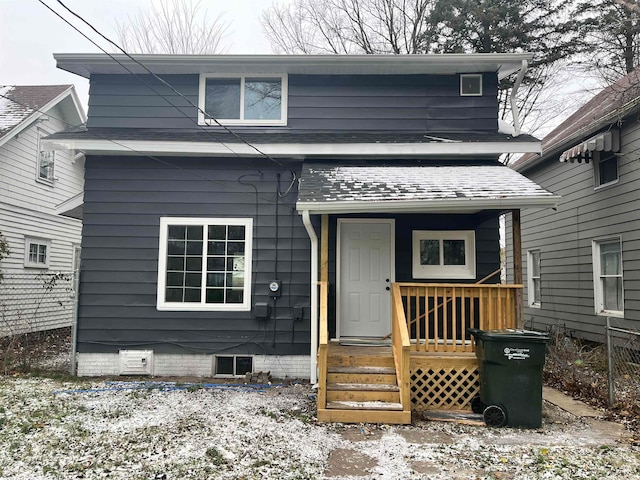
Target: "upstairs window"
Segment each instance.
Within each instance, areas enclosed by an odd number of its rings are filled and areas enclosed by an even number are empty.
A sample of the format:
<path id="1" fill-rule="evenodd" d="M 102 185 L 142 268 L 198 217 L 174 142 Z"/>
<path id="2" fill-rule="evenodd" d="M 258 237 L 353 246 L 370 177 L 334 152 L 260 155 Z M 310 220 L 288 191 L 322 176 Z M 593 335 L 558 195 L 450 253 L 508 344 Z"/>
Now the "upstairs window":
<path id="1" fill-rule="evenodd" d="M 460 77 L 460 96 L 482 96 L 482 74 L 461 74 Z"/>
<path id="2" fill-rule="evenodd" d="M 37 180 L 46 183 L 53 184 L 54 180 L 55 151 L 46 151 L 42 149 L 41 142 L 41 138 L 49 134 L 43 131 L 38 131 L 37 163 Z"/>
<path id="3" fill-rule="evenodd" d="M 612 184 L 618 182 L 618 157 L 614 153 L 608 152 L 597 152 L 598 154 L 595 159 L 594 163 L 596 182 L 596 188 L 602 186 Z"/>
<path id="4" fill-rule="evenodd" d="M 211 125 L 216 125 L 214 119 L 223 124 L 238 125 L 286 125 L 286 102 L 287 76 L 208 76 L 202 75 L 200 81 L 199 123 Z"/>
<path id="5" fill-rule="evenodd" d="M 252 239 L 252 219 L 232 218 L 168 218 L 161 218 L 160 233 L 157 305 L 158 310 L 250 310 L 250 290 Z"/>
<path id="6" fill-rule="evenodd" d="M 475 233 L 471 231 L 414 231 L 412 240 L 413 246 L 413 278 L 456 279 L 468 279 L 475 278 Z"/>

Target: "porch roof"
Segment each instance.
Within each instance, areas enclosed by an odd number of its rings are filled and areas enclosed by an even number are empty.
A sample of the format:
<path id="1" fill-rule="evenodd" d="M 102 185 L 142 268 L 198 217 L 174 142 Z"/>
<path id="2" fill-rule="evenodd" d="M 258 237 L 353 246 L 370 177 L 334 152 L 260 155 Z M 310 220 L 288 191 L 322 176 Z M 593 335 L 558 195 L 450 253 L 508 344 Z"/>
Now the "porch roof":
<path id="1" fill-rule="evenodd" d="M 421 212 L 444 213 L 471 213 L 486 209 L 506 210 L 511 209 L 555 207 L 560 197 L 553 194 L 522 175 L 503 165 L 409 166 L 385 165 L 340 165 L 325 163 L 305 163 L 302 170 L 297 208 L 300 212 L 306 210 L 312 213 L 354 213 L 379 212 L 398 213 Z"/>

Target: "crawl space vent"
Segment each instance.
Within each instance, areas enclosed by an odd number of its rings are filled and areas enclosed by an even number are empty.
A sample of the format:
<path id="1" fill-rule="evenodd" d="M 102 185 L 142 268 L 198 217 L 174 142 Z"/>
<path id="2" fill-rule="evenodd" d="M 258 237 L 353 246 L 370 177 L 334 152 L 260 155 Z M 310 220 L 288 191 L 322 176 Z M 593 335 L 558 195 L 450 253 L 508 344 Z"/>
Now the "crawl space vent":
<path id="1" fill-rule="evenodd" d="M 119 375 L 151 375 L 153 372 L 153 350 L 119 350 L 120 368 Z"/>

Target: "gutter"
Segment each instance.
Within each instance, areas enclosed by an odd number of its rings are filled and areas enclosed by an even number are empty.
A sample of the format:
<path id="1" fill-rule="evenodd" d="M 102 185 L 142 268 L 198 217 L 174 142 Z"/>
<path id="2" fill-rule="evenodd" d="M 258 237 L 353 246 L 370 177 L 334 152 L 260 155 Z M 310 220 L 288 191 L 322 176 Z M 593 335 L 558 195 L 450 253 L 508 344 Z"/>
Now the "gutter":
<path id="1" fill-rule="evenodd" d="M 510 100 L 513 120 L 514 130 L 515 131 L 513 136 L 516 137 L 521 134 L 521 126 L 519 116 L 519 111 L 517 105 L 517 98 L 516 100 L 517 93 L 526 73 L 528 66 L 528 62 L 526 59 L 522 59 L 521 67 L 510 95 Z"/>
<path id="2" fill-rule="evenodd" d="M 310 311 L 311 322 L 310 357 L 310 380 L 311 384 L 316 384 L 318 380 L 317 375 L 317 360 L 318 338 L 318 243 L 318 238 L 311 223 L 309 210 L 302 210 L 302 220 L 311 242 L 311 276 L 310 280 L 311 292 L 311 302 Z"/>

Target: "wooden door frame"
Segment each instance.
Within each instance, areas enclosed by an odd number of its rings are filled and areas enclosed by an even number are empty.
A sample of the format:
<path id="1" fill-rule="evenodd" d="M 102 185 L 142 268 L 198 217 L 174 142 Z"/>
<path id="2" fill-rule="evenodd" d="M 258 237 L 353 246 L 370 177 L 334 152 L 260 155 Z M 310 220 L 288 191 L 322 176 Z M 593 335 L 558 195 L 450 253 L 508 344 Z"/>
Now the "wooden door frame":
<path id="1" fill-rule="evenodd" d="M 390 224 L 390 240 L 389 244 L 390 252 L 390 284 L 395 282 L 395 218 L 337 218 L 336 241 L 336 318 L 336 340 L 340 340 L 340 331 L 341 291 L 341 267 L 340 263 L 341 253 L 341 225 L 348 223 L 355 223 Z M 389 318 L 389 326 L 391 329 L 391 315 Z"/>

